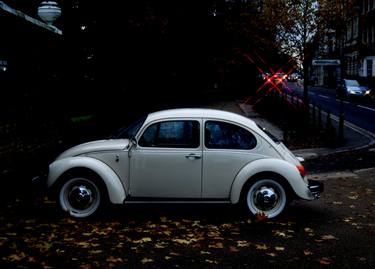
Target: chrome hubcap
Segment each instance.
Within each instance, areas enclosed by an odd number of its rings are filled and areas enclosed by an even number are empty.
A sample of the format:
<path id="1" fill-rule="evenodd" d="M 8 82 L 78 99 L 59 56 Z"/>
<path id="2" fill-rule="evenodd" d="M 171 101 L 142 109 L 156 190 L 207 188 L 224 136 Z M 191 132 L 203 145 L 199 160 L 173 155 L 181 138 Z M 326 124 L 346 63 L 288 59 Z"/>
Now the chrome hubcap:
<path id="1" fill-rule="evenodd" d="M 276 207 L 279 201 L 279 196 L 275 190 L 273 188 L 269 187 L 262 187 L 256 191 L 253 198 L 255 204 L 257 208 L 263 211 L 267 211 L 271 210 Z"/>
<path id="2" fill-rule="evenodd" d="M 73 186 L 68 194 L 69 203 L 70 203 L 72 207 L 81 210 L 89 208 L 92 203 L 94 199 L 92 191 L 87 186 L 81 185 L 79 186 Z"/>

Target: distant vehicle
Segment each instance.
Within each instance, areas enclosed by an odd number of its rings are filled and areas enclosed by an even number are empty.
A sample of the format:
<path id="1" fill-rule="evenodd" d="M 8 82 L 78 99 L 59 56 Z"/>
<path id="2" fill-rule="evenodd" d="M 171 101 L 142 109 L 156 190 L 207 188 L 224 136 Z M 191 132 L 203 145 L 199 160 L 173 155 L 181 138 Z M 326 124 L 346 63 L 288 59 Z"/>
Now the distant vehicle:
<path id="1" fill-rule="evenodd" d="M 346 99 L 352 97 L 365 97 L 370 95 L 371 91 L 367 86 L 362 86 L 359 84 L 357 80 L 355 80 L 343 79 L 337 88 L 337 96 Z"/>
<path id="2" fill-rule="evenodd" d="M 298 81 L 296 80 L 300 79 L 300 75 L 298 73 L 294 72 L 292 73 L 287 76 L 287 80 L 293 82 Z"/>
<path id="3" fill-rule="evenodd" d="M 199 109 L 173 109 L 151 113 L 120 133 L 116 139 L 94 141 L 76 146 L 65 151 L 49 166 L 47 186 L 56 188 L 58 201 L 62 209 L 77 218 L 84 218 L 93 214 L 106 202 L 117 204 L 136 202 L 197 202 L 228 203 L 237 204 L 241 202 L 247 206 L 249 213 L 254 214 L 263 213 L 269 218 L 277 217 L 292 199 L 315 200 L 323 190 L 323 183 L 308 179 L 301 163 L 302 159 L 295 156 L 285 145 L 249 119 L 240 115 L 219 110 Z"/>
<path id="4" fill-rule="evenodd" d="M 282 72 L 278 72 L 272 75 L 270 73 L 267 78 L 266 77 L 268 83 L 272 82 L 272 83 L 277 85 L 278 84 L 286 80 L 287 76 L 285 73 Z"/>

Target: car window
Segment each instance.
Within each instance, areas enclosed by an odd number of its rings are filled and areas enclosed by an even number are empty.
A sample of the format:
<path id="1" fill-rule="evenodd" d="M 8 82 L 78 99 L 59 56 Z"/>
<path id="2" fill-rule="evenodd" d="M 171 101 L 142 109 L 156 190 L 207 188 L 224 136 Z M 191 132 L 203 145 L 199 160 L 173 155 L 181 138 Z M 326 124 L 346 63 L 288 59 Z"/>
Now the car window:
<path id="1" fill-rule="evenodd" d="M 355 80 L 347 80 L 345 81 L 347 86 L 359 86 L 359 83 Z"/>
<path id="2" fill-rule="evenodd" d="M 199 121 L 166 121 L 153 124 L 146 129 L 139 141 L 139 145 L 145 147 L 161 147 L 184 148 L 195 148 L 199 147 L 199 140 L 200 136 L 199 127 Z"/>
<path id="3" fill-rule="evenodd" d="M 146 119 L 146 115 L 129 126 L 125 128 L 120 129 L 117 134 L 112 135 L 111 138 L 116 139 L 128 138 L 132 138 L 135 137 L 141 127 L 145 121 Z"/>
<path id="4" fill-rule="evenodd" d="M 207 148 L 226 149 L 240 149 L 247 150 L 255 148 L 256 144 L 256 139 L 254 135 L 245 129 L 236 125 L 228 123 L 215 121 L 207 121 L 205 125 L 205 145 Z"/>

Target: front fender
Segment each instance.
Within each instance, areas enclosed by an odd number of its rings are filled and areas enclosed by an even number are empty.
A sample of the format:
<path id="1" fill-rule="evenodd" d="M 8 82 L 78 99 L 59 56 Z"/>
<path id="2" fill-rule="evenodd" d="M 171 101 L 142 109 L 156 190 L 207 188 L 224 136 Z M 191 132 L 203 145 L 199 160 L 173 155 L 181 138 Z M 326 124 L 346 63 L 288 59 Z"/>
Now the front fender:
<path id="1" fill-rule="evenodd" d="M 71 157 L 69 158 L 59 159 L 52 163 L 49 167 L 49 172 L 47 182 L 47 187 L 51 187 L 59 178 L 62 174 L 71 169 L 76 168 L 86 168 L 91 170 L 101 177 L 108 191 L 109 197 L 111 202 L 115 204 L 122 204 L 126 197 L 125 190 L 119 178 L 113 170 L 106 164 L 96 159 L 88 157 Z"/>
<path id="2" fill-rule="evenodd" d="M 246 165 L 237 175 L 233 182 L 231 190 L 230 199 L 232 204 L 238 203 L 240 198 L 241 192 L 244 186 L 248 180 L 257 174 L 264 172 L 270 172 L 275 173 L 281 176 L 286 179 L 297 196 L 303 199 L 310 200 L 314 199 L 313 195 L 308 188 L 308 184 L 304 181 L 296 167 L 288 162 L 278 159 L 266 158 L 268 159 L 260 159 L 252 162 Z"/>

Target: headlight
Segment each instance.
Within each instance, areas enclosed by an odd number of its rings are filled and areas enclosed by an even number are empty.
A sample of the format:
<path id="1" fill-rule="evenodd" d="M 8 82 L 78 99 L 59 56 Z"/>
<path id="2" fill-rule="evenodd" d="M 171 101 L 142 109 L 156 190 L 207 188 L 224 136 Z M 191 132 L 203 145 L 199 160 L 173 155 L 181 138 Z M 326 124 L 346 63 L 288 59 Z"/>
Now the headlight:
<path id="1" fill-rule="evenodd" d="M 369 95 L 371 92 L 371 90 L 366 90 L 365 93 L 365 95 Z"/>
<path id="2" fill-rule="evenodd" d="M 349 93 L 351 94 L 355 94 L 356 92 L 352 90 L 350 90 Z"/>

